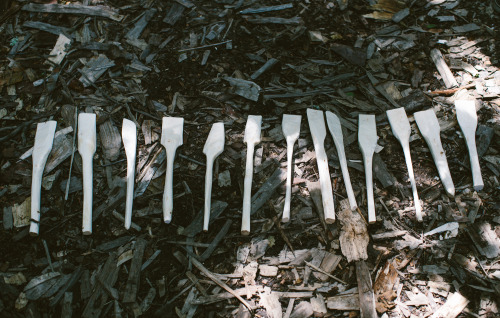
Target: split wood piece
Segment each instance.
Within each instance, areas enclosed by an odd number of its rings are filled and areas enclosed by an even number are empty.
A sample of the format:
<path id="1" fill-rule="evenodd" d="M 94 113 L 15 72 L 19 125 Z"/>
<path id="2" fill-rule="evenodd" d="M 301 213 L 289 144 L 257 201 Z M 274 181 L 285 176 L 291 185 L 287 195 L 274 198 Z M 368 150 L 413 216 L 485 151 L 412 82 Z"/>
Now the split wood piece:
<path id="1" fill-rule="evenodd" d="M 123 19 L 123 15 L 119 15 L 117 11 L 110 8 L 106 6 L 87 6 L 76 4 L 42 4 L 30 3 L 23 6 L 21 10 L 26 11 L 40 13 L 49 13 L 68 14 L 72 14 L 90 16 L 94 16 L 108 18 L 118 22 Z"/>
<path id="2" fill-rule="evenodd" d="M 253 161 L 255 145 L 259 143 L 261 138 L 261 132 L 262 116 L 249 115 L 247 121 L 245 130 L 244 141 L 247 145 L 247 153 L 245 173 L 244 184 L 243 211 L 242 209 L 242 222 L 241 231 L 242 235 L 249 235 L 250 231 L 251 198 L 251 192 L 253 176 Z"/>
<path id="3" fill-rule="evenodd" d="M 468 148 L 472 173 L 474 189 L 477 191 L 483 190 L 484 184 L 482 177 L 476 143 L 475 136 L 477 125 L 477 115 L 474 100 L 456 100 L 455 104 L 457 119 L 462 131 Z"/>
<path id="4" fill-rule="evenodd" d="M 377 138 L 375 115 L 367 115 L 359 114 L 358 141 L 363 157 L 364 162 L 367 193 L 368 215 L 368 220 L 370 224 L 376 222 L 376 218 L 373 189 L 373 163 L 372 165 L 373 156 L 377 143 L 378 136 Z"/>
<path id="5" fill-rule="evenodd" d="M 93 157 L 96 150 L 96 115 L 88 113 L 80 113 L 78 119 L 78 150 L 82 158 L 83 174 L 83 194 L 84 198 L 83 207 L 83 223 L 82 227 L 84 236 L 92 234 L 92 215 L 93 193 Z"/>
<path id="6" fill-rule="evenodd" d="M 203 152 L 206 156 L 206 162 L 205 189 L 204 221 L 203 231 L 208 231 L 208 229 L 210 218 L 211 198 L 211 194 L 213 178 L 213 164 L 215 159 L 222 153 L 224 149 L 225 138 L 224 123 L 216 123 L 213 124 L 210 132 L 203 149 Z"/>
<path id="7" fill-rule="evenodd" d="M 423 221 L 420 201 L 418 195 L 412 164 L 409 145 L 409 140 L 411 132 L 410 124 L 404 108 L 399 108 L 395 109 L 386 111 L 389 122 L 393 133 L 400 143 L 403 149 L 409 177 L 412 188 L 413 195 L 416 213 L 416 217 L 419 222 Z"/>
<path id="8" fill-rule="evenodd" d="M 241 303 L 247 307 L 250 312 L 253 312 L 253 308 L 237 293 L 231 288 L 219 279 L 211 272 L 206 268 L 200 262 L 194 258 L 191 258 L 191 260 L 192 264 L 196 267 L 202 272 L 209 278 L 232 295 L 238 299 Z"/>
<path id="9" fill-rule="evenodd" d="M 117 264 L 117 256 L 116 252 L 112 252 L 109 256 L 98 275 L 96 281 L 103 282 L 100 284 L 96 283 L 93 289 L 92 295 L 90 297 L 85 307 L 81 316 L 85 318 L 90 318 L 99 317 L 102 311 L 108 300 L 109 294 L 103 286 L 108 286 L 113 287 L 116 282 L 120 268 Z"/>
<path id="10" fill-rule="evenodd" d="M 430 54 L 432 61 L 433 61 L 447 88 L 450 88 L 458 86 L 458 84 L 450 69 L 446 63 L 440 51 L 440 50 L 435 48 L 431 50 Z"/>
<path id="11" fill-rule="evenodd" d="M 286 191 L 283 214 L 282 218 L 282 222 L 289 222 L 290 218 L 290 208 L 291 196 L 293 173 L 293 167 L 292 163 L 293 157 L 293 151 L 294 145 L 298 138 L 300 133 L 301 115 L 294 115 L 284 114 L 282 122 L 282 130 L 287 142 L 287 172 Z"/>
<path id="12" fill-rule="evenodd" d="M 53 145 L 54 138 L 57 122 L 55 121 L 47 121 L 49 122 L 38 123 L 35 138 L 32 156 L 33 164 L 31 194 L 31 217 L 30 234 L 34 236 L 39 234 L 40 213 L 41 199 L 41 187 L 44 168 Z"/>
<path id="13" fill-rule="evenodd" d="M 358 285 L 358 289 L 360 304 L 360 316 L 364 318 L 378 318 L 375 305 L 375 299 L 374 292 L 372 284 L 370 271 L 368 267 L 364 261 L 355 261 L 356 268 L 356 272 Z"/>
<path id="14" fill-rule="evenodd" d="M 127 159 L 127 188 L 126 197 L 125 220 L 125 227 L 128 231 L 131 225 L 132 213 L 134 194 L 135 168 L 136 159 L 137 137 L 137 128 L 134 122 L 127 119 L 123 119 L 122 130 L 122 137 L 126 155 Z"/>
<path id="15" fill-rule="evenodd" d="M 437 310 L 430 318 L 439 318 L 443 317 L 448 318 L 454 318 L 458 316 L 466 307 L 470 301 L 470 300 L 461 295 L 458 291 L 452 295 L 450 295 L 444 305 Z"/>
<path id="16" fill-rule="evenodd" d="M 367 227 L 365 222 L 357 211 L 350 211 L 348 200 L 346 199 L 340 202 L 340 210 L 338 214 L 338 218 L 341 226 L 339 238 L 341 250 L 342 254 L 346 257 L 348 262 L 354 261 L 365 260 L 368 258 L 367 249 L 369 241 L 369 236 Z"/>
<path id="17" fill-rule="evenodd" d="M 136 242 L 134 248 L 134 253 L 131 264 L 128 278 L 123 299 L 123 303 L 132 303 L 136 301 L 136 296 L 139 289 L 140 277 L 143 256 L 147 243 L 148 242 L 140 237 Z"/>
<path id="18" fill-rule="evenodd" d="M 183 144 L 183 127 L 184 119 L 179 117 L 163 117 L 162 128 L 161 144 L 165 147 L 166 151 L 167 163 L 166 170 L 165 187 L 163 197 L 163 212 L 164 222 L 168 224 L 172 221 L 173 201 L 173 172 L 176 149 Z"/>
<path id="19" fill-rule="evenodd" d="M 335 219 L 335 215 L 333 193 L 328 164 L 328 160 L 324 146 L 324 142 L 326 135 L 326 129 L 324 119 L 323 111 L 311 109 L 307 109 L 307 116 L 316 154 L 316 159 L 318 167 L 318 171 L 321 188 L 322 200 L 325 219 L 325 222 L 329 224 L 334 223 Z"/>
<path id="20" fill-rule="evenodd" d="M 199 257 L 201 261 L 203 261 L 209 258 L 215 250 L 218 245 L 226 235 L 230 228 L 232 224 L 232 222 L 229 218 L 224 224 L 213 240 L 209 245 L 202 255 Z"/>
<path id="21" fill-rule="evenodd" d="M 438 171 L 439 176 L 446 191 L 449 195 L 453 197 L 455 193 L 455 188 L 451 176 L 444 150 L 441 143 L 439 122 L 433 109 L 429 109 L 424 111 L 415 112 L 414 117 L 418 127 L 430 150 Z"/>
<path id="22" fill-rule="evenodd" d="M 344 146 L 343 136 L 341 123 L 339 117 L 328 110 L 326 113 L 326 118 L 329 129 L 334 141 L 336 147 L 339 160 L 341 167 L 343 177 L 345 186 L 349 201 L 351 210 L 357 210 L 357 205 L 354 193 L 352 187 L 348 169 Z"/>

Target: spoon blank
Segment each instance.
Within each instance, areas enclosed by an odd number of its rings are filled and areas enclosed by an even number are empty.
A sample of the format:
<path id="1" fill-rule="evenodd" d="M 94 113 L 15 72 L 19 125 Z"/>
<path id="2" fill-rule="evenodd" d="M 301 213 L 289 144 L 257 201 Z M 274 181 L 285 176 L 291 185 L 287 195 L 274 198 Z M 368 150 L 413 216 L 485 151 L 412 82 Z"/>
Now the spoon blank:
<path id="1" fill-rule="evenodd" d="M 474 190 L 479 191 L 483 189 L 484 185 L 481 173 L 475 138 L 475 136 L 477 125 L 477 115 L 474 100 L 456 100 L 455 104 L 457 119 L 462 131 L 468 148 L 472 173 Z"/>

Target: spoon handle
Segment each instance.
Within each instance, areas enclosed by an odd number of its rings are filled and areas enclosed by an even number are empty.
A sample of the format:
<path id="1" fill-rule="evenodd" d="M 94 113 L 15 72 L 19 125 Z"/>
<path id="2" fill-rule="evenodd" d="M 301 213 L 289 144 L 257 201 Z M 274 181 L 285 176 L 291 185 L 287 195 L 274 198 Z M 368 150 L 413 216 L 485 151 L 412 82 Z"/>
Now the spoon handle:
<path id="1" fill-rule="evenodd" d="M 286 190 L 282 222 L 289 222 L 290 218 L 290 212 L 291 192 L 292 183 L 293 169 L 292 163 L 293 155 L 293 149 L 295 140 L 287 140 L 287 173 Z"/>
<path id="2" fill-rule="evenodd" d="M 93 153 L 82 155 L 83 183 L 84 196 L 83 201 L 83 222 L 82 229 L 84 235 L 88 235 L 92 234 L 92 215 L 93 193 Z"/>
<path id="3" fill-rule="evenodd" d="M 366 181 L 367 193 L 368 217 L 369 223 L 376 223 L 376 215 L 374 201 L 373 187 L 372 166 L 372 161 L 373 153 L 364 155 L 365 177 Z"/>
<path id="4" fill-rule="evenodd" d="M 334 205 L 333 194 L 328 165 L 328 159 L 325 152 L 323 145 L 318 145 L 318 147 L 315 147 L 316 151 L 316 155 L 321 189 L 325 221 L 326 223 L 331 224 L 335 222 L 335 214 Z"/>
<path id="5" fill-rule="evenodd" d="M 245 173 L 244 184 L 243 208 L 242 215 L 242 224 L 241 231 L 242 235 L 248 235 L 250 232 L 250 225 L 251 203 L 251 192 L 253 176 L 253 163 L 254 149 L 254 145 L 248 142 L 247 147 L 247 153 Z"/>
<path id="6" fill-rule="evenodd" d="M 172 221 L 173 201 L 173 175 L 174 161 L 176 150 L 175 148 L 167 152 L 167 163 L 166 172 L 165 187 L 163 197 L 163 202 L 164 222 L 168 224 Z"/>
<path id="7" fill-rule="evenodd" d="M 471 168 L 473 177 L 473 182 L 474 188 L 477 192 L 478 191 L 482 190 L 484 186 L 483 178 L 482 178 L 477 149 L 475 140 L 475 136 L 473 136 L 469 138 L 466 137 L 466 142 L 468 147 L 470 159 Z"/>
<path id="8" fill-rule="evenodd" d="M 418 195 L 412 164 L 412 163 L 409 146 L 409 141 L 404 141 L 406 142 L 402 142 L 402 145 L 406 163 L 409 177 L 412 189 L 417 221 L 422 222 L 423 221 L 420 201 Z"/>
<path id="9" fill-rule="evenodd" d="M 132 213 L 134 194 L 135 169 L 135 156 L 130 157 L 132 158 L 127 158 L 128 162 L 127 163 L 127 188 L 126 199 L 125 220 L 125 227 L 128 231 L 131 225 Z"/>
<path id="10" fill-rule="evenodd" d="M 214 159 L 212 158 L 207 158 L 206 168 L 205 185 L 205 193 L 204 216 L 204 224 L 203 229 L 204 231 L 208 231 L 209 222 L 210 220 L 211 198 L 212 185 L 213 173 L 213 165 Z"/>

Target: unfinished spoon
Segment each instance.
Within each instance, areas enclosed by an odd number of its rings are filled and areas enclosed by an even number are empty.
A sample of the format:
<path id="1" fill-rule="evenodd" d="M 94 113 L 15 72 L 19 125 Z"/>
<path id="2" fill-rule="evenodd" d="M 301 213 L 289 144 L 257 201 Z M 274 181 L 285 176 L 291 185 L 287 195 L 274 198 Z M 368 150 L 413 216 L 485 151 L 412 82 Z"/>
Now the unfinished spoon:
<path id="1" fill-rule="evenodd" d="M 282 130 L 287 142 L 287 172 L 286 191 L 283 214 L 282 217 L 282 222 L 288 222 L 290 219 L 290 208 L 292 184 L 293 168 L 292 163 L 293 155 L 293 151 L 294 145 L 299 136 L 300 132 L 301 116 L 299 115 L 294 115 L 284 114 L 282 122 Z"/>
<path id="2" fill-rule="evenodd" d="M 30 234 L 34 236 L 39 234 L 40 213 L 41 197 L 41 189 L 43 173 L 47 159 L 52 148 L 57 122 L 55 121 L 46 121 L 48 122 L 38 123 L 32 155 L 33 165 L 32 177 L 31 196 L 31 211 Z"/>
<path id="3" fill-rule="evenodd" d="M 211 202 L 211 198 L 213 167 L 214 160 L 223 152 L 224 148 L 225 136 L 224 125 L 222 122 L 213 124 L 205 144 L 204 147 L 203 152 L 206 156 L 206 165 L 205 188 L 204 222 L 203 230 L 208 231 L 210 216 Z"/>
<path id="4" fill-rule="evenodd" d="M 416 217 L 419 222 L 423 222 L 421 207 L 420 202 L 417 191 L 412 164 L 409 145 L 409 140 L 411 132 L 410 124 L 404 108 L 402 107 L 400 108 L 394 109 L 386 111 L 387 115 L 393 134 L 398 140 L 402 146 L 408 171 L 408 173 L 412 189 L 416 213 Z"/>
<path id="5" fill-rule="evenodd" d="M 484 185 L 481 173 L 475 138 L 475 136 L 477 125 L 477 114 L 474 100 L 456 100 L 455 104 L 457 119 L 462 131 L 468 148 L 472 173 L 474 190 L 479 191 L 483 189 Z"/>
<path id="6" fill-rule="evenodd" d="M 251 198 L 251 192 L 253 176 L 253 161 L 255 145 L 259 143 L 261 138 L 261 130 L 262 116 L 249 115 L 247 121 L 245 130 L 244 141 L 247 145 L 247 153 L 245 173 L 244 184 L 243 211 L 242 209 L 242 224 L 241 231 L 242 235 L 249 235 L 250 231 Z"/>
<path id="7" fill-rule="evenodd" d="M 368 222 L 372 223 L 376 222 L 376 217 L 374 201 L 372 171 L 373 162 L 372 162 L 374 153 L 377 143 L 377 136 L 375 115 L 367 115 L 359 114 L 358 141 L 363 157 L 364 162 L 367 193 L 368 215 Z"/>
<path id="8" fill-rule="evenodd" d="M 455 190 L 448 165 L 445 153 L 441 143 L 440 134 L 440 128 L 439 123 L 433 109 L 428 109 L 430 110 L 415 112 L 414 117 L 418 127 L 430 150 L 438 171 L 439 176 L 446 191 L 449 195 L 453 197 L 455 193 Z"/>
<path id="9" fill-rule="evenodd" d="M 173 207 L 173 172 L 176 149 L 183 144 L 183 127 L 184 119 L 179 117 L 163 117 L 161 143 L 166 148 L 166 161 L 167 159 L 165 185 L 163 197 L 163 210 L 164 222 L 168 224 L 171 223 Z"/>
<path id="10" fill-rule="evenodd" d="M 307 109 L 307 113 L 308 121 L 316 154 L 316 158 L 318 167 L 318 171 L 321 190 L 325 221 L 327 223 L 334 223 L 335 219 L 335 215 L 333 193 L 328 164 L 328 160 L 324 146 L 324 141 L 326 137 L 326 129 L 324 119 L 323 111 L 311 109 Z"/>
<path id="11" fill-rule="evenodd" d="M 127 184 L 126 196 L 125 219 L 125 227 L 127 230 L 130 228 L 132 216 L 132 211 L 134 195 L 135 168 L 136 158 L 137 136 L 137 128 L 134 122 L 127 119 L 123 119 L 122 128 L 122 138 L 124 146 L 127 159 L 127 178 L 126 176 Z"/>
<path id="12" fill-rule="evenodd" d="M 83 205 L 83 223 L 82 228 L 84 236 L 92 234 L 92 216 L 93 194 L 93 159 L 96 149 L 96 115 L 88 113 L 80 113 L 78 119 L 78 150 L 82 158 L 83 182 L 83 194 L 84 198 Z"/>
<path id="13" fill-rule="evenodd" d="M 339 160 L 348 198 L 351 210 L 357 209 L 357 204 L 354 193 L 352 187 L 347 165 L 347 163 L 344 146 L 342 128 L 339 117 L 328 110 L 326 113 L 326 118 L 329 129 L 334 141 L 336 147 Z"/>

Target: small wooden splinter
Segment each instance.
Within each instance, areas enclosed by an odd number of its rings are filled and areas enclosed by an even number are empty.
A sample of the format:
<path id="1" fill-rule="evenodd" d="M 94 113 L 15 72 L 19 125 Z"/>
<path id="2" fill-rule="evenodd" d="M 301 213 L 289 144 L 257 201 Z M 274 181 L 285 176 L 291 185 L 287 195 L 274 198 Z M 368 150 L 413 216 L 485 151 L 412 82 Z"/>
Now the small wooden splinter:
<path id="1" fill-rule="evenodd" d="M 457 119 L 462 131 L 468 148 L 472 173 L 474 190 L 479 191 L 483 189 L 484 185 L 481 173 L 475 138 L 475 136 L 477 125 L 477 115 L 474 100 L 456 100 L 455 104 Z"/>
<path id="2" fill-rule="evenodd" d="M 441 180 L 444 187 L 449 196 L 453 197 L 455 193 L 455 190 L 448 165 L 445 153 L 441 143 L 439 122 L 433 109 L 429 109 L 424 111 L 415 112 L 414 115 L 415 120 L 420 131 L 430 150 L 435 163 Z"/>
<path id="3" fill-rule="evenodd" d="M 82 158 L 83 174 L 83 194 L 84 198 L 83 203 L 83 213 L 82 228 L 84 236 L 92 234 L 92 216 L 93 194 L 93 159 L 96 149 L 96 115 L 88 113 L 80 113 L 78 119 L 78 150 Z"/>
<path id="4" fill-rule="evenodd" d="M 262 116 L 249 115 L 247 121 L 245 130 L 244 141 L 247 145 L 247 153 L 245 173 L 244 184 L 243 209 L 242 212 L 242 222 L 241 231 L 242 235 L 249 235 L 250 231 L 251 198 L 251 192 L 253 176 L 253 161 L 255 145 L 259 143 L 261 139 L 261 130 Z"/>
<path id="5" fill-rule="evenodd" d="M 368 215 L 368 222 L 372 223 L 376 222 L 376 216 L 373 189 L 373 157 L 377 142 L 378 136 L 377 138 L 375 115 L 367 115 L 359 114 L 358 141 L 363 157 L 364 162 L 367 193 Z"/>
<path id="6" fill-rule="evenodd" d="M 39 234 L 40 211 L 41 199 L 41 189 L 43 173 L 47 159 L 52 148 L 57 122 L 55 121 L 47 121 L 49 122 L 38 123 L 32 155 L 33 165 L 32 179 L 31 196 L 31 215 L 30 234 L 34 236 Z"/>
<path id="7" fill-rule="evenodd" d="M 292 184 L 293 168 L 292 163 L 293 155 L 293 151 L 294 145 L 299 136 L 300 132 L 301 116 L 299 115 L 294 115 L 284 114 L 282 124 L 282 130 L 287 142 L 287 172 L 286 191 L 283 214 L 282 218 L 282 222 L 288 222 L 290 219 L 290 208 Z"/>
<path id="8" fill-rule="evenodd" d="M 333 193 L 328 164 L 328 160 L 324 146 L 324 141 L 326 137 L 326 130 L 323 111 L 311 109 L 307 109 L 307 116 L 316 154 L 316 162 L 317 160 L 319 178 L 321 189 L 322 200 L 325 218 L 325 222 L 330 224 L 335 222 L 335 215 Z"/>
<path id="9" fill-rule="evenodd" d="M 389 122 L 393 133 L 400 143 L 403 149 L 409 177 L 412 188 L 416 213 L 416 217 L 419 222 L 423 221 L 421 208 L 420 201 L 418 196 L 414 174 L 412 164 L 409 145 L 409 140 L 411 132 L 411 127 L 404 108 L 399 108 L 386 111 Z"/>

